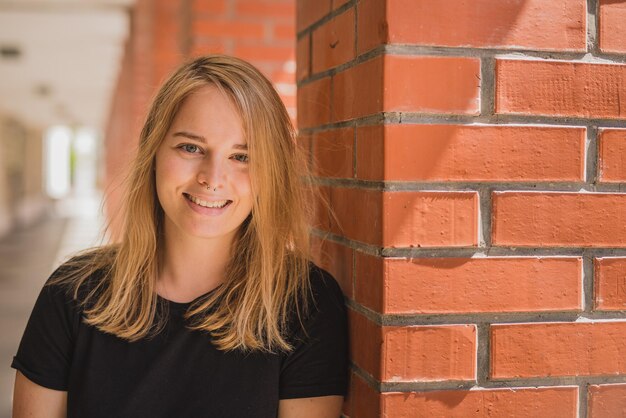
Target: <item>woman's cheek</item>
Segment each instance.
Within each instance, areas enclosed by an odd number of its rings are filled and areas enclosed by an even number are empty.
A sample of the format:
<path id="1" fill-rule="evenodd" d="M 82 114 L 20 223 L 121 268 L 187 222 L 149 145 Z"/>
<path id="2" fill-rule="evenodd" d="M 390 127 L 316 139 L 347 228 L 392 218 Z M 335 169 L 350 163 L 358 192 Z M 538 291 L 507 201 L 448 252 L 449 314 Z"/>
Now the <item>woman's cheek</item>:
<path id="1" fill-rule="evenodd" d="M 236 182 L 242 190 L 244 190 L 248 192 L 251 190 L 251 181 L 249 173 L 249 171 L 246 166 L 246 168 L 238 170 L 235 174 L 234 172 L 234 177 L 236 178 Z"/>
<path id="2" fill-rule="evenodd" d="M 168 175 L 174 178 L 183 178 L 193 174 L 194 168 L 197 164 L 192 159 L 186 160 L 182 158 L 178 158 L 174 157 L 166 158 L 165 161 L 164 167 L 167 171 Z"/>

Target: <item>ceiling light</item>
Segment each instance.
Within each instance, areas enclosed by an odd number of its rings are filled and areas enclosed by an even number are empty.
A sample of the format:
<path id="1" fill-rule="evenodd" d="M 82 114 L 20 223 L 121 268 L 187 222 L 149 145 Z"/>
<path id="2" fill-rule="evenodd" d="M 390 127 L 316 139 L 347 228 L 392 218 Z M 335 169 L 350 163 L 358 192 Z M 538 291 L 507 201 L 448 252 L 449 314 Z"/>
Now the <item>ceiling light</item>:
<path id="1" fill-rule="evenodd" d="M 16 46 L 12 45 L 0 45 L 0 56 L 2 59 L 6 59 L 8 60 L 13 59 L 17 59 L 20 57 L 22 53 L 20 48 Z"/>

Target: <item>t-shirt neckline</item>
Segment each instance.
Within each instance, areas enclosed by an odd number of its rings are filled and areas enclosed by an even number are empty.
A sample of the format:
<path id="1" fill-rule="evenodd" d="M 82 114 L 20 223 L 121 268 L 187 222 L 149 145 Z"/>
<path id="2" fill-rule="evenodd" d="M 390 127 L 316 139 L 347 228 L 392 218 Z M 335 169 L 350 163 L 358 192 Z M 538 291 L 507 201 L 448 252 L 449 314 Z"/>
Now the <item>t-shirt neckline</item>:
<path id="1" fill-rule="evenodd" d="M 211 290 L 205 293 L 200 295 L 194 299 L 188 302 L 176 302 L 165 298 L 157 293 L 157 299 L 164 303 L 168 306 L 170 310 L 181 311 L 187 310 L 189 307 L 198 301 L 206 297 L 217 290 L 221 285 L 218 286 Z"/>

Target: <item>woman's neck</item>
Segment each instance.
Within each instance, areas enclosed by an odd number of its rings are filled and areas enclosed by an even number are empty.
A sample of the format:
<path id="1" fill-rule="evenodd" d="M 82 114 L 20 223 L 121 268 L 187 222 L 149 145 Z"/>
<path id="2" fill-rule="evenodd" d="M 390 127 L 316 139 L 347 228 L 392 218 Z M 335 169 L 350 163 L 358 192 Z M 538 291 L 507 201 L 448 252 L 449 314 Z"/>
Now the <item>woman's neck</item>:
<path id="1" fill-rule="evenodd" d="M 176 302 L 188 302 L 220 285 L 225 279 L 225 271 L 231 256 L 231 248 L 233 237 L 221 237 L 217 239 L 204 239 L 182 235 L 173 229 L 166 226 L 159 261 L 159 272 L 157 280 L 157 293 L 166 299 Z"/>

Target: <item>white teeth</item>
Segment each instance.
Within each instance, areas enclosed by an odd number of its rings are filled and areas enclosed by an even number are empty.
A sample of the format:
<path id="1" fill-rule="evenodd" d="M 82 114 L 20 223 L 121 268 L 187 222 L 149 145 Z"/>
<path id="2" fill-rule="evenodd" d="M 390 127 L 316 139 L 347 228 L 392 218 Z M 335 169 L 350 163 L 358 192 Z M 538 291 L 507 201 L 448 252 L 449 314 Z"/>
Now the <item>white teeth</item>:
<path id="1" fill-rule="evenodd" d="M 209 202 L 201 200 L 191 195 L 187 195 L 188 198 L 193 202 L 201 206 L 209 208 L 221 208 L 225 206 L 228 202 L 228 200 L 215 201 Z"/>

